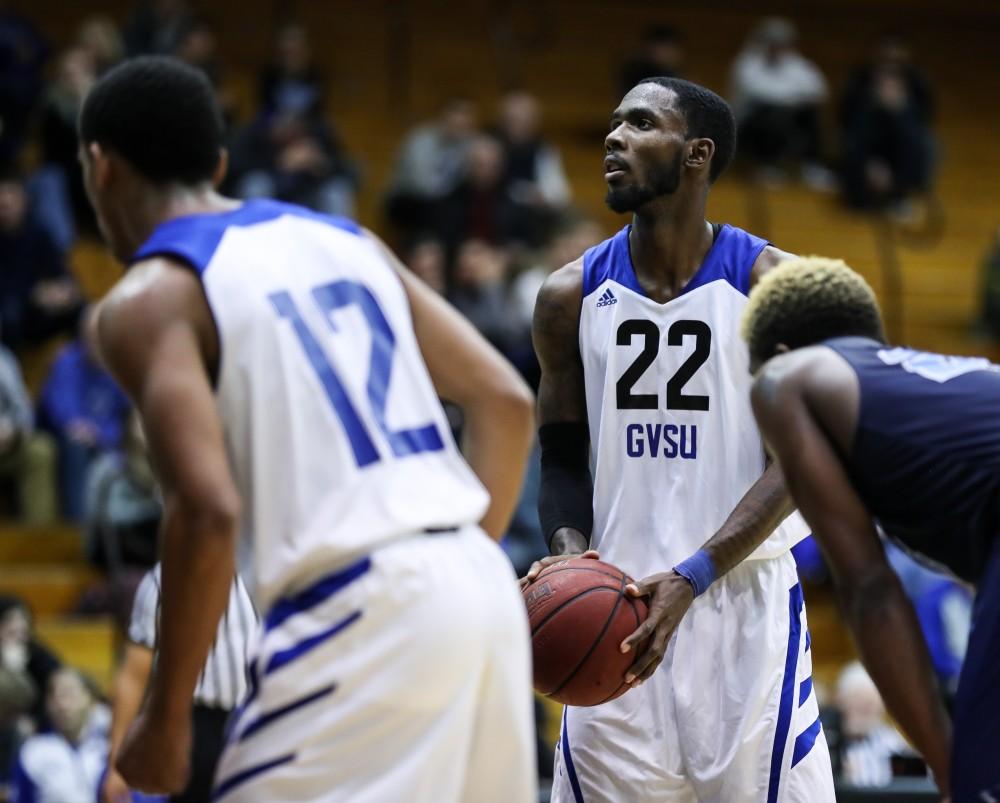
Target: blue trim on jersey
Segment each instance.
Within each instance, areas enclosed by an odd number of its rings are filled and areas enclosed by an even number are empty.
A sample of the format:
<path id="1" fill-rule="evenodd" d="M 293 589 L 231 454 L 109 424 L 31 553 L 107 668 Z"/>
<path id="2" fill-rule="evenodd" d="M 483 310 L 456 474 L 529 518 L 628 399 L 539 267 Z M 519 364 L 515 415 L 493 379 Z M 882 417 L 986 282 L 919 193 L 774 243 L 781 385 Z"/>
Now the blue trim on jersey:
<path id="1" fill-rule="evenodd" d="M 805 639 L 805 645 L 804 652 L 808 652 L 811 647 L 811 634 L 807 628 Z"/>
<path id="2" fill-rule="evenodd" d="M 789 606 L 790 628 L 774 743 L 772 753 L 770 776 L 767 799 L 767 803 L 777 803 L 781 773 L 790 724 L 792 716 L 795 686 L 795 676 L 801 632 L 801 612 L 804 604 L 801 586 L 797 583 L 789 590 Z"/>
<path id="3" fill-rule="evenodd" d="M 324 631 L 302 640 L 290 647 L 272 654 L 263 674 L 266 676 L 308 653 L 329 639 L 335 636 L 358 620 L 361 616 L 361 611 L 355 611 Z"/>
<path id="4" fill-rule="evenodd" d="M 563 724 L 561 742 L 561 746 L 563 753 L 564 761 L 574 797 L 575 803 L 584 803 L 582 792 L 575 769 L 568 739 L 567 716 L 567 708 L 563 708 Z"/>
<path id="5" fill-rule="evenodd" d="M 130 264 L 155 256 L 166 256 L 175 258 L 193 268 L 199 275 L 204 272 L 211 261 L 226 231 L 232 227 L 246 227 L 270 221 L 282 216 L 292 216 L 321 222 L 347 232 L 360 235 L 361 229 L 355 222 L 346 218 L 324 215 L 296 205 L 269 200 L 249 200 L 234 210 L 216 213 L 195 214 L 171 219 L 161 223 L 130 259 Z"/>
<path id="6" fill-rule="evenodd" d="M 791 767 L 793 768 L 810 753 L 821 731 L 821 721 L 818 716 L 817 719 L 804 731 L 797 737 L 794 746 Z"/>
<path id="7" fill-rule="evenodd" d="M 681 295 L 715 281 L 724 280 L 742 294 L 749 295 L 752 267 L 768 242 L 734 226 L 724 223 L 701 265 L 681 291 Z M 638 281 L 631 258 L 628 239 L 631 225 L 624 228 L 611 238 L 587 250 L 583 257 L 583 299 L 587 297 L 606 281 L 610 280 L 648 298 Z"/>
<path id="8" fill-rule="evenodd" d="M 799 689 L 798 706 L 801 707 L 808 699 L 813 687 L 813 680 L 811 675 L 801 682 Z"/>
<path id="9" fill-rule="evenodd" d="M 268 726 L 278 719 L 326 696 L 334 692 L 337 687 L 335 683 L 316 692 L 296 700 L 284 706 L 260 715 L 246 726 L 239 735 L 237 741 L 243 741 L 258 731 Z"/>
<path id="10" fill-rule="evenodd" d="M 325 577 L 293 596 L 280 599 L 274 604 L 264 619 L 264 631 L 268 632 L 278 627 L 292 616 L 310 609 L 323 602 L 368 572 L 372 566 L 370 557 L 366 556 L 353 564 Z"/>
<path id="11" fill-rule="evenodd" d="M 217 801 L 239 786 L 267 771 L 291 762 L 296 758 L 296 753 L 290 753 L 264 763 L 252 766 L 230 777 L 216 786 L 212 794 L 212 800 Z"/>

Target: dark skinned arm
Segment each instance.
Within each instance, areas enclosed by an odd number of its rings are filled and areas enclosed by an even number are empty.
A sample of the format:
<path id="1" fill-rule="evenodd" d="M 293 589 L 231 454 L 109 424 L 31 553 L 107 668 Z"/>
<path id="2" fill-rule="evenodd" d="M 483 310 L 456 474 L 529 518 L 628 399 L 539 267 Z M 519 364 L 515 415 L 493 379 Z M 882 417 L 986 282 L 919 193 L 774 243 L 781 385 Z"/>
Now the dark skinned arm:
<path id="1" fill-rule="evenodd" d="M 99 309 L 98 338 L 102 360 L 133 401 L 140 415 L 165 503 L 158 544 L 162 563 L 161 610 L 157 664 L 145 703 L 119 750 L 117 768 L 132 788 L 155 793 L 179 792 L 187 784 L 191 732 L 190 712 L 195 685 L 215 637 L 219 621 L 226 606 L 235 569 L 235 545 L 240 504 L 228 464 L 205 356 L 217 338 L 200 284 L 191 271 L 164 260 L 153 260 L 133 267 Z"/>
<path id="2" fill-rule="evenodd" d="M 870 515 L 854 489 L 804 388 L 821 380 L 810 376 L 805 368 L 779 374 L 781 357 L 769 364 L 752 391 L 754 412 L 767 442 L 785 470 L 792 495 L 812 529 L 832 573 L 843 614 L 857 644 L 864 663 L 885 701 L 887 708 L 931 768 L 942 791 L 947 793 L 951 726 L 939 696 L 929 656 L 913 607 L 888 563 Z"/>
<path id="3" fill-rule="evenodd" d="M 702 548 L 714 565 L 716 577 L 720 577 L 738 565 L 759 546 L 794 509 L 787 492 L 780 467 L 772 463 L 747 491 L 720 529 L 707 540 Z M 638 654 L 625 679 L 635 687 L 652 675 L 664 656 L 670 637 L 694 600 L 694 591 L 690 581 L 673 570 L 650 576 L 627 588 L 630 595 L 648 597 L 649 615 L 634 633 L 621 643 L 623 653 L 635 650 Z M 794 255 L 769 246 L 761 252 L 751 271 L 751 288 L 767 272 Z"/>
<path id="4" fill-rule="evenodd" d="M 579 318 L 582 295 L 582 260 L 576 260 L 550 275 L 540 290 L 536 302 L 532 325 L 532 340 L 542 370 L 538 393 L 538 421 L 540 426 L 556 423 L 587 423 L 587 417 L 583 366 L 579 348 Z M 561 527 L 554 532 L 549 545 L 552 555 L 535 562 L 521 581 L 522 586 L 532 582 L 543 568 L 575 556 L 598 557 L 598 552 L 589 549 L 589 535 L 570 527 Z"/>

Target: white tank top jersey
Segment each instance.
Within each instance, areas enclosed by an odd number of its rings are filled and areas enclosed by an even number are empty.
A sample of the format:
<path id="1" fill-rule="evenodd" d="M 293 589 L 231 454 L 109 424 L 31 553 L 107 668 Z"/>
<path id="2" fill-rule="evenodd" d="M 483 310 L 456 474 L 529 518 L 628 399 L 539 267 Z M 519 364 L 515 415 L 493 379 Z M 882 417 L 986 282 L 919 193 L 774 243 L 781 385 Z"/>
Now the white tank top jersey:
<path id="1" fill-rule="evenodd" d="M 488 494 L 458 452 L 418 347 L 405 290 L 393 268 L 354 222 L 271 201 L 249 201 L 233 211 L 175 218 L 160 225 L 131 261 L 166 255 L 189 266 L 199 275 L 217 327 L 221 350 L 216 395 L 233 474 L 244 504 L 242 572 L 261 611 L 267 611 L 274 601 L 385 542 L 415 532 L 479 522 L 488 505 Z"/>
<path id="2" fill-rule="evenodd" d="M 752 266 L 768 243 L 732 226 L 722 225 L 702 265 L 677 297 L 661 305 L 648 297 L 638 283 L 628 248 L 629 227 L 583 254 L 583 292 L 578 340 L 584 368 L 594 484 L 594 527 L 592 544 L 603 557 L 637 578 L 669 569 L 695 552 L 722 524 L 765 469 L 765 451 L 750 405 L 751 378 L 747 348 L 739 333 L 740 315 L 747 304 Z M 754 560 L 784 553 L 809 533 L 804 521 L 796 512 L 750 556 Z"/>

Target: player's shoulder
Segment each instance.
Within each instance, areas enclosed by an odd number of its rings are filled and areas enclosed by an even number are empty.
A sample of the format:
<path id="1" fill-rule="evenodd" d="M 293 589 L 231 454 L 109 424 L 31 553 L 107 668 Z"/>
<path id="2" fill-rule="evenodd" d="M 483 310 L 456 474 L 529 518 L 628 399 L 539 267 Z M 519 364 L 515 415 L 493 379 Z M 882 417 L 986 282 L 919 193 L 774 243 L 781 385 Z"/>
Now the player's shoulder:
<path id="1" fill-rule="evenodd" d="M 755 405 L 779 403 L 783 399 L 798 396 L 809 396 L 831 392 L 838 386 L 853 379 L 854 375 L 852 368 L 837 352 L 823 345 L 813 345 L 776 355 L 761 367 L 755 378 L 751 393 Z"/>
<path id="2" fill-rule="evenodd" d="M 752 289 L 760 280 L 765 275 L 783 262 L 797 258 L 797 255 L 782 250 L 769 243 L 758 255 L 751 270 L 750 279 L 750 288 Z"/>
<path id="3" fill-rule="evenodd" d="M 547 277 L 537 295 L 532 326 L 532 333 L 536 348 L 540 352 L 546 352 L 570 341 L 576 343 L 578 334 L 583 292 L 583 256 L 554 271 Z"/>

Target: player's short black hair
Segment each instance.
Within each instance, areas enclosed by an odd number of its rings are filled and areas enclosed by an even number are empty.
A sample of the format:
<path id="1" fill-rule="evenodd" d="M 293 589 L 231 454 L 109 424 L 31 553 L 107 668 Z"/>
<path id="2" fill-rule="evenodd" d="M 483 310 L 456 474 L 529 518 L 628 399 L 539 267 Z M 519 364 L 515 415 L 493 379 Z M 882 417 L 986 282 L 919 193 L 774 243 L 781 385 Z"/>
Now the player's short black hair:
<path id="1" fill-rule="evenodd" d="M 677 97 L 677 104 L 687 123 L 687 138 L 709 138 L 715 143 L 715 152 L 711 161 L 709 176 L 710 182 L 714 182 L 730 164 L 736 149 L 737 133 L 735 117 L 728 103 L 721 97 L 707 88 L 683 79 L 671 77 L 652 77 L 641 80 L 640 84 L 655 83 L 673 92 Z"/>
<path id="2" fill-rule="evenodd" d="M 104 75 L 86 95 L 78 124 L 80 141 L 86 146 L 94 142 L 124 158 L 143 176 L 155 183 L 197 184 L 211 179 L 218 165 L 224 134 L 222 117 L 210 82 L 203 72 L 172 58 L 157 56 L 145 56 L 127 60 Z"/>
<path id="3" fill-rule="evenodd" d="M 760 365 L 774 355 L 779 343 L 793 349 L 816 344 L 832 337 L 857 336 L 884 341 L 882 321 L 875 294 L 864 278 L 847 266 L 843 261 L 818 257 L 797 257 L 786 261 L 764 274 L 751 293 L 742 321 L 742 334 L 748 344 L 752 365 Z"/>

